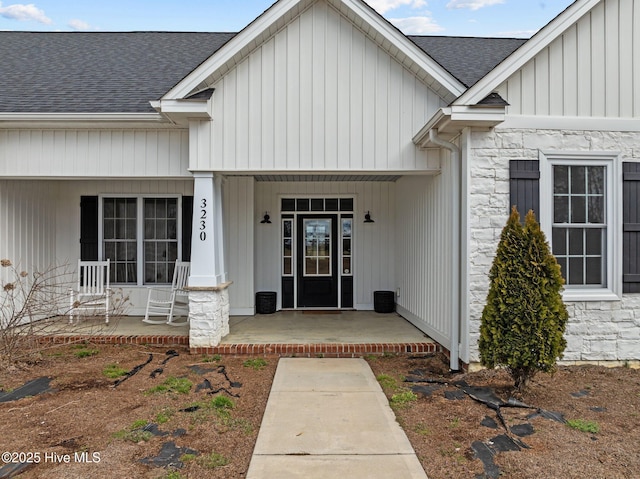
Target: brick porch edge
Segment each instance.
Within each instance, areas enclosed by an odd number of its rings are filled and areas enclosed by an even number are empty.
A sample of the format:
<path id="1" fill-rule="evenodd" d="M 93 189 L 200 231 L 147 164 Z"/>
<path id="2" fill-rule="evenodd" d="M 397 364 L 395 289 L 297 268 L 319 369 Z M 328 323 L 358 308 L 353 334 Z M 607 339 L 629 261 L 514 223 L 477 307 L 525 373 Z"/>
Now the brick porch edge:
<path id="1" fill-rule="evenodd" d="M 192 354 L 246 355 L 251 356 L 277 356 L 316 357 L 320 355 L 324 357 L 341 358 L 359 357 L 363 355 L 381 355 L 385 353 L 398 353 L 402 354 L 413 353 L 428 353 L 443 352 L 443 347 L 436 343 L 326 343 L 322 344 L 222 344 L 216 347 L 206 348 L 189 348 Z"/>
<path id="2" fill-rule="evenodd" d="M 276 356 L 317 357 L 317 356 L 342 358 L 359 357 L 363 355 L 382 355 L 386 353 L 405 354 L 447 352 L 439 343 L 427 343 L 334 343 L 312 344 L 285 344 L 281 343 L 265 344 L 222 344 L 216 347 L 201 347 L 189 348 L 190 354 L 213 354 L 247 356 Z M 189 343 L 187 336 L 167 336 L 163 335 L 145 336 L 126 336 L 72 335 L 66 336 L 56 335 L 54 336 L 43 336 L 37 339 L 42 344 L 72 344 L 86 341 L 96 344 L 126 344 L 168 346 L 183 346 L 188 347 Z"/>

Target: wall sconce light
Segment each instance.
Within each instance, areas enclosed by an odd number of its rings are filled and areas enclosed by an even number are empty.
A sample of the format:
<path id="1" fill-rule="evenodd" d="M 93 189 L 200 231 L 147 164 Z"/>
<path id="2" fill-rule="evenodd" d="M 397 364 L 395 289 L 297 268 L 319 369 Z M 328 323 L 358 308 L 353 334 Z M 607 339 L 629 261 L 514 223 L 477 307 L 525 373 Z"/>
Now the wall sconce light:
<path id="1" fill-rule="evenodd" d="M 259 222 L 262 224 L 271 224 L 270 217 L 268 213 L 269 212 L 265 212 L 263 219 Z"/>
<path id="2" fill-rule="evenodd" d="M 366 212 L 364 223 L 374 223 L 374 220 L 372 219 L 369 211 Z"/>

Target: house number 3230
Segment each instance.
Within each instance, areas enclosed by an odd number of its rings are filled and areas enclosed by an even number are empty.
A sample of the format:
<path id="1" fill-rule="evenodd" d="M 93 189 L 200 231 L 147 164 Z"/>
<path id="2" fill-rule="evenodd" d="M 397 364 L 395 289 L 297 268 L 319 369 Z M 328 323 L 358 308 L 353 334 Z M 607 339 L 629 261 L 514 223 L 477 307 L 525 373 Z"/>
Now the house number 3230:
<path id="1" fill-rule="evenodd" d="M 199 237 L 201 241 L 205 241 L 207 237 L 206 229 L 208 217 L 208 204 L 206 199 L 201 199 L 200 204 L 200 210 L 199 223 L 200 221 L 199 230 L 200 230 Z"/>

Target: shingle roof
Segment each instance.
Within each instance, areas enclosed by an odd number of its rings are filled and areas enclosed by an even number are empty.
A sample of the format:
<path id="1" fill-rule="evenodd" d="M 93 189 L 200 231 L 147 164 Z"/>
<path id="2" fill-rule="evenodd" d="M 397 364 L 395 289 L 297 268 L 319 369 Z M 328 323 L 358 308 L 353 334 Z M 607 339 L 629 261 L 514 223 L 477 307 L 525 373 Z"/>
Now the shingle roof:
<path id="1" fill-rule="evenodd" d="M 2 31 L 0 37 L 0 112 L 47 113 L 138 113 L 153 112 L 149 101 L 158 99 L 233 37 L 235 33 L 126 32 L 20 32 Z M 462 37 L 441 37 L 409 36 L 411 40 L 465 85 L 471 86 L 526 40 L 497 39 Z"/>
<path id="2" fill-rule="evenodd" d="M 514 51 L 527 41 L 526 39 L 502 38 L 458 37 L 428 36 L 408 36 L 417 46 L 427 53 L 438 63 L 467 87 L 472 86 Z"/>
<path id="3" fill-rule="evenodd" d="M 0 32 L 0 112 L 116 112 L 120 113 L 139 112 L 153 112 L 149 101 L 158 99 L 196 67 L 236 34 L 229 33 L 121 32 L 117 33 L 84 32 Z"/>

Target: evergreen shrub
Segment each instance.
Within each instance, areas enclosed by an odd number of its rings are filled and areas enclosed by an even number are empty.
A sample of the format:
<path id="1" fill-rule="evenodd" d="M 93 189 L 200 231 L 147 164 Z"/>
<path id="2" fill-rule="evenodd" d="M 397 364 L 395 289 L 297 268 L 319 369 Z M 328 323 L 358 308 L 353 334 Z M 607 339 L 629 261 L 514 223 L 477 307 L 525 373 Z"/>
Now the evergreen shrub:
<path id="1" fill-rule="evenodd" d="M 526 215 L 524 226 L 520 223 L 520 216 L 515 206 L 503 230 L 489 276 L 490 286 L 481 321 L 479 345 L 481 363 L 488 368 L 503 367 L 509 372 L 518 390 L 523 390 L 538 371 L 553 372 L 566 346 L 564 335 L 568 314 L 561 295 L 564 283 L 559 266 L 532 211 Z"/>

